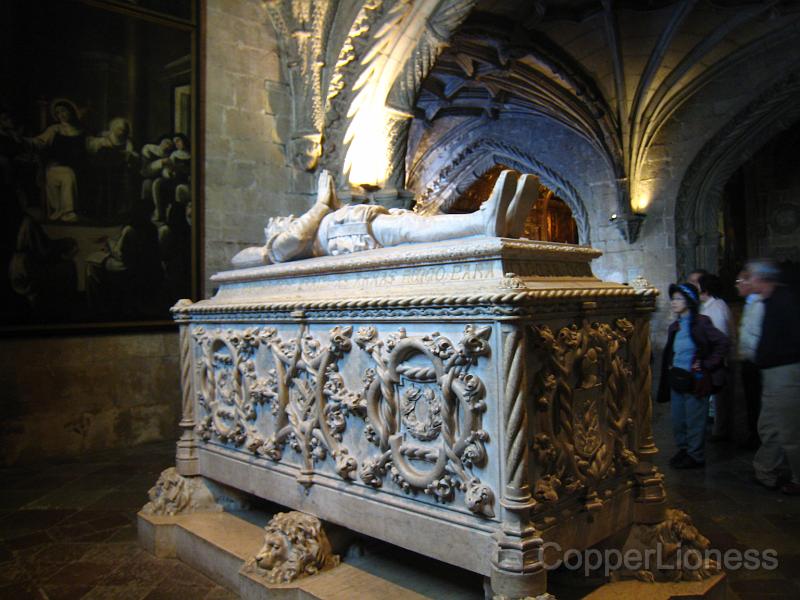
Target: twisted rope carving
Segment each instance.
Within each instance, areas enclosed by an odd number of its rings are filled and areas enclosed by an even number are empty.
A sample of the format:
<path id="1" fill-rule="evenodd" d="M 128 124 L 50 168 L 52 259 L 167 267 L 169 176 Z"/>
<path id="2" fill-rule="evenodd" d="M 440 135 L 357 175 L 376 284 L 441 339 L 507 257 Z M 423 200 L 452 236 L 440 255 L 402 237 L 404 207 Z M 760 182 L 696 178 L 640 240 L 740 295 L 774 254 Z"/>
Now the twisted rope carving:
<path id="1" fill-rule="evenodd" d="M 512 304 L 543 300 L 614 298 L 640 296 L 654 298 L 658 292 L 654 287 L 639 291 L 631 288 L 610 288 L 593 290 L 567 289 L 533 290 L 474 295 L 422 296 L 391 298 L 309 301 L 259 303 L 213 304 L 197 304 L 172 308 L 175 318 L 187 314 L 217 314 L 248 312 L 258 312 L 269 310 L 288 311 L 302 309 L 314 310 L 323 309 L 348 309 L 450 305 L 481 305 Z"/>
<path id="2" fill-rule="evenodd" d="M 182 425 L 189 427 L 193 427 L 194 423 L 194 410 L 192 388 L 192 365 L 191 354 L 192 348 L 191 337 L 188 325 L 181 325 L 180 330 L 181 375 L 182 395 Z"/>
<path id="3" fill-rule="evenodd" d="M 525 351 L 524 336 L 522 330 L 517 327 L 506 339 L 504 349 L 503 363 L 504 367 L 504 378 L 506 382 L 504 401 L 507 407 L 506 428 L 506 448 L 507 490 L 512 489 L 518 490 L 523 487 L 527 473 L 527 447 L 526 442 L 527 420 L 527 413 L 525 403 L 525 372 L 524 365 Z"/>
<path id="4" fill-rule="evenodd" d="M 409 379 L 421 381 L 435 381 L 436 377 L 436 372 L 434 368 L 430 367 L 412 367 L 405 365 L 398 365 L 395 370 L 400 374 L 404 375 Z"/>
<path id="5" fill-rule="evenodd" d="M 638 450 L 645 446 L 652 446 L 652 402 L 651 398 L 652 372 L 650 366 L 651 351 L 652 352 L 648 320 L 640 319 L 636 323 L 631 342 L 632 353 L 635 358 L 635 376 L 636 388 L 635 393 L 636 411 L 639 421 L 637 429 L 639 433 Z"/>

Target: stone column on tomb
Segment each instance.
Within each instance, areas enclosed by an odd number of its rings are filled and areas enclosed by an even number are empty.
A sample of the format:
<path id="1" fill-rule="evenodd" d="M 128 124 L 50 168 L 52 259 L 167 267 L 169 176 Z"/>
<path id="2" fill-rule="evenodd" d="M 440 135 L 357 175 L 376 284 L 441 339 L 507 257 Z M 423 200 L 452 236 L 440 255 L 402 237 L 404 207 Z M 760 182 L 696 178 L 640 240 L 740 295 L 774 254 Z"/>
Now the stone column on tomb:
<path id="1" fill-rule="evenodd" d="M 189 316 L 185 313 L 175 312 L 175 319 L 179 326 L 180 361 L 181 371 L 182 399 L 182 415 L 179 425 L 181 432 L 177 445 L 176 458 L 176 468 L 179 474 L 185 476 L 196 476 L 200 474 L 197 450 L 197 442 L 195 430 L 194 385 L 192 352 L 194 347 L 191 338 Z M 183 299 L 178 301 L 176 307 L 192 305 L 190 300 Z"/>
<path id="2" fill-rule="evenodd" d="M 534 504 L 529 481 L 528 388 L 526 352 L 526 324 L 521 319 L 503 323 L 502 330 L 503 349 L 502 360 L 502 378 L 498 387 L 504 386 L 501 400 L 504 429 L 503 444 L 504 484 L 501 502 L 503 519 L 500 530 L 495 534 L 496 546 L 491 562 L 491 586 L 494 594 L 512 598 L 535 596 L 546 592 L 547 581 L 542 552 L 543 541 L 530 520 L 530 511 Z"/>

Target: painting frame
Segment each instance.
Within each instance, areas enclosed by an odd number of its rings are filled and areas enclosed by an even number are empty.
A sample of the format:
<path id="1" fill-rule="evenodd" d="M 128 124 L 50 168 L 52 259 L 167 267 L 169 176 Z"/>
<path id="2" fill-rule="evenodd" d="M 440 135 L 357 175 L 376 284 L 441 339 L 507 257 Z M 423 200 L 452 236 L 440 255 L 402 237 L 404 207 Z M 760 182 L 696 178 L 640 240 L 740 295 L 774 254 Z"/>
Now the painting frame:
<path id="1" fill-rule="evenodd" d="M 27 107 L 49 105 L 48 125 L 35 127 L 21 93 L 10 102 L 0 96 L 0 111 L 12 112 L 16 108 L 28 118 L 19 120 L 14 153 L 2 147 L 13 187 L 3 186 L 5 201 L 21 204 L 24 223 L 17 231 L 6 227 L 4 247 L 12 251 L 0 325 L 1 336 L 139 331 L 176 328 L 168 309 L 180 298 L 198 299 L 201 294 L 203 185 L 202 66 L 204 39 L 201 18 L 206 4 L 201 0 L 175 0 L 165 6 L 179 6 L 186 18 L 118 0 L 73 0 L 55 5 L 53 0 L 12 0 L 11 8 L 23 16 L 67 7 L 76 13 L 75 19 L 88 19 L 90 28 L 122 31 L 124 36 L 106 36 L 77 47 L 74 64 L 76 72 L 96 67 L 97 56 L 128 76 L 128 89 L 140 92 L 126 100 L 116 92 L 120 82 L 107 83 L 105 96 L 97 83 L 91 93 L 81 95 L 79 85 L 62 85 L 71 80 L 66 68 L 59 74 L 62 86 L 39 84 L 32 76 L 25 90 L 32 94 Z M 95 113 L 103 112 L 108 126 L 102 133 L 98 115 L 93 128 L 85 126 L 85 158 L 81 170 L 73 169 L 78 182 L 74 216 L 59 214 L 49 192 L 57 187 L 48 179 L 56 162 L 44 134 L 57 123 L 52 108 L 59 97 L 69 99 L 67 94 L 56 95 L 62 88 L 84 102 L 72 102 L 74 107 L 87 106 Z M 111 115 L 123 115 L 127 120 L 129 159 L 122 178 L 119 164 L 107 163 L 102 138 L 124 119 Z M 124 239 L 134 228 L 134 213 L 143 214 L 147 194 L 152 205 L 146 239 L 152 240 L 152 229 L 158 233 L 158 262 L 153 251 L 141 252 Z M 166 166 L 154 176 L 160 195 L 145 189 L 144 164 L 152 158 L 144 149 L 172 135 L 173 144 L 162 163 Z M 121 257 L 152 256 L 151 265 L 160 262 L 162 274 L 147 280 L 137 258 L 116 269 L 114 251 Z M 58 264 L 37 265 L 36 235 L 47 241 L 43 246 L 62 250 Z M 32 155 L 43 148 L 51 151 L 35 157 L 37 173 L 29 164 L 24 187 L 13 170 L 24 151 Z M 60 279 L 60 270 L 68 269 L 71 261 L 78 276 Z M 36 276 L 50 286 L 45 294 L 37 290 Z M 41 53 L 57 53 L 59 41 Z M 90 247 L 106 237 L 102 251 Z M 72 239 L 74 248 L 67 250 L 65 239 Z M 45 31 L 31 40 L 47 39 Z M 65 56 L 59 66 L 73 64 Z M 16 52 L 32 51 L 17 44 Z M 35 234 L 26 236 L 25 226 Z"/>

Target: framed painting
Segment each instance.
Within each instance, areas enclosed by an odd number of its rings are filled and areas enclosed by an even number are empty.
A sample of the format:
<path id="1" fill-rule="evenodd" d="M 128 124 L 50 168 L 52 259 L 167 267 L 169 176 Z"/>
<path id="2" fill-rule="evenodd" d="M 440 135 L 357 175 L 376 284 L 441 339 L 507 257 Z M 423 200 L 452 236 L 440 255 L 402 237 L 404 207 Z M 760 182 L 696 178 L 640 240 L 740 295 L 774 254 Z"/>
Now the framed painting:
<path id="1" fill-rule="evenodd" d="M 161 326 L 171 323 L 169 309 L 179 298 L 196 298 L 199 277 L 199 161 L 197 139 L 199 2 L 194 0 L 134 1 L 64 0 L 6 0 L 0 9 L 0 42 L 3 59 L 0 69 L 0 180 L 4 217 L 0 327 L 3 332 L 62 329 Z"/>

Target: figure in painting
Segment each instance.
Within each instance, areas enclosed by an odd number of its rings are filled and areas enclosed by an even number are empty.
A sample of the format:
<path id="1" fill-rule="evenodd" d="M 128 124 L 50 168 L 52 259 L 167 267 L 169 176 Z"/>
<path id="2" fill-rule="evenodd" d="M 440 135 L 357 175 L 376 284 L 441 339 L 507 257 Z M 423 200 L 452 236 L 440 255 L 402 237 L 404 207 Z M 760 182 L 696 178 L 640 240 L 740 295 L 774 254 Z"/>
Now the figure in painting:
<path id="1" fill-rule="evenodd" d="M 28 214 L 20 211 L 21 215 L 17 220 L 10 216 L 12 220 L 18 223 L 14 251 L 7 267 L 12 291 L 25 300 L 26 312 L 35 317 L 46 315 L 50 318 L 54 315 L 61 316 L 67 310 L 77 291 L 77 273 L 74 257 L 78 249 L 75 239 L 69 237 L 53 239 L 47 235 L 41 225 Z"/>
<path id="2" fill-rule="evenodd" d="M 164 283 L 165 305 L 171 306 L 179 299 L 188 295 L 191 283 L 191 230 L 186 217 L 186 205 L 182 203 L 173 203 L 167 211 L 167 222 L 158 228 L 158 238 L 165 279 Z"/>
<path id="3" fill-rule="evenodd" d="M 122 117 L 114 117 L 109 123 L 108 129 L 96 137 L 88 137 L 87 147 L 92 159 L 91 163 L 94 183 L 96 188 L 92 194 L 93 206 L 84 205 L 82 213 L 97 218 L 113 220 L 129 213 L 136 199 L 134 176 L 136 175 L 135 168 L 138 164 L 139 156 L 134 150 L 131 140 L 131 127 L 129 121 Z"/>
<path id="4" fill-rule="evenodd" d="M 317 200 L 310 210 L 299 217 L 277 217 L 270 220 L 265 230 L 266 242 L 265 246 L 247 248 L 234 256 L 232 263 L 237 267 L 283 262 L 317 256 L 346 254 L 359 251 L 405 244 L 431 242 L 478 236 L 519 237 L 527 214 L 538 195 L 538 178 L 532 175 L 520 175 L 514 171 L 506 170 L 501 173 L 489 198 L 473 213 L 424 216 L 402 209 L 387 209 L 381 206 L 364 204 L 341 206 L 336 197 L 333 180 L 327 171 L 323 171 L 319 180 Z"/>
<path id="5" fill-rule="evenodd" d="M 73 222 L 78 219 L 75 210 L 78 193 L 78 178 L 85 165 L 87 152 L 86 145 L 86 134 L 80 122 L 78 109 L 72 101 L 61 97 L 51 102 L 51 115 L 56 122 L 39 135 L 26 141 L 45 155 L 45 180 L 48 218 L 53 221 Z"/>
<path id="6" fill-rule="evenodd" d="M 159 178 L 169 162 L 169 158 L 174 149 L 173 135 L 166 133 L 158 138 L 157 143 L 152 143 L 146 144 L 142 147 L 141 154 L 142 160 L 140 173 L 142 178 L 141 198 L 153 200 L 153 185 L 156 179 Z"/>
<path id="7" fill-rule="evenodd" d="M 153 196 L 156 207 L 156 221 L 164 223 L 166 221 L 168 209 L 172 203 L 188 204 L 190 196 L 189 191 L 191 157 L 188 137 L 182 134 L 176 134 L 173 139 L 175 149 L 170 153 L 168 158 L 162 161 L 161 176 L 157 178 L 153 184 Z"/>
<path id="8" fill-rule="evenodd" d="M 152 315 L 158 311 L 158 294 L 163 277 L 157 230 L 151 220 L 152 202 L 139 200 L 134 206 L 130 222 L 123 227 L 118 238 L 107 243 L 106 250 L 87 257 L 86 290 L 89 307 L 95 314 L 125 318 L 135 315 Z"/>

